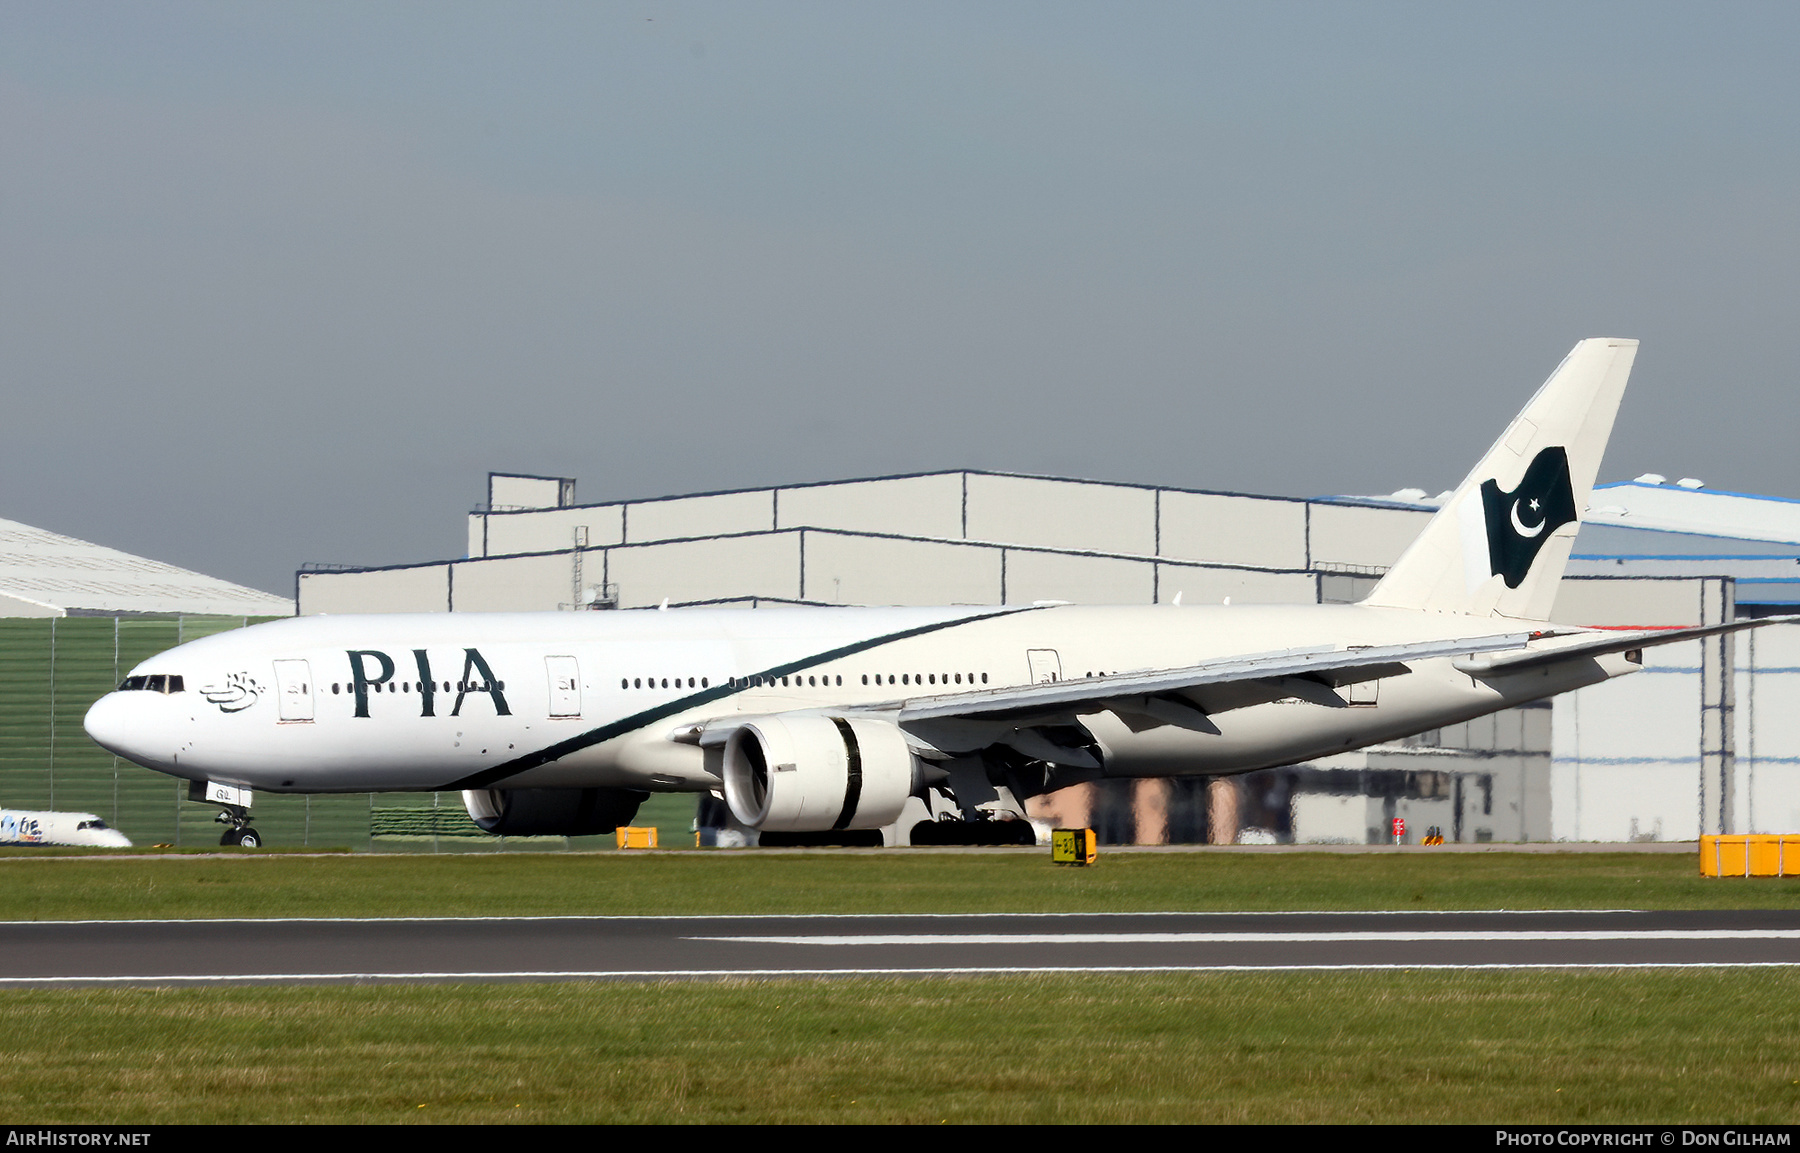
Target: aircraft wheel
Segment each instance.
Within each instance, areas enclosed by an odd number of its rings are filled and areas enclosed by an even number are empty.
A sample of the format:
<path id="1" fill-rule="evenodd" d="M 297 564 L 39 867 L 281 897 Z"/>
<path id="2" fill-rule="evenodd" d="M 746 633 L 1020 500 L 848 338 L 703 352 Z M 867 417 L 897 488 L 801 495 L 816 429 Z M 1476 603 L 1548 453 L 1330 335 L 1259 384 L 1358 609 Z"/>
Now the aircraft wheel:
<path id="1" fill-rule="evenodd" d="M 243 848 L 261 848 L 261 841 L 257 832 L 253 829 L 245 829 L 238 832 L 236 844 Z"/>
<path id="2" fill-rule="evenodd" d="M 223 846 L 233 846 L 237 845 L 241 830 L 234 828 L 228 828 L 222 835 L 219 843 Z"/>

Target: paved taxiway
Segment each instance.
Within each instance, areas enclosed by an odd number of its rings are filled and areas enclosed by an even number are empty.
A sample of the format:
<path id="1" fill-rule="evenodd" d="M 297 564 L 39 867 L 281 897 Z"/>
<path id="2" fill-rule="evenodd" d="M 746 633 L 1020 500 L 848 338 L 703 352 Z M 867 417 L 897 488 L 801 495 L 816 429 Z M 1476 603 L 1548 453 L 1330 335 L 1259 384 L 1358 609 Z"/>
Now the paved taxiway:
<path id="1" fill-rule="evenodd" d="M 1800 911 L 1601 912 L 1299 913 L 392 919 L 313 919 L 10 923 L 0 927 L 0 986 L 336 981 L 496 981 L 683 977 L 967 974 L 984 972 L 1359 968 L 1487 968 L 1800 965 Z"/>

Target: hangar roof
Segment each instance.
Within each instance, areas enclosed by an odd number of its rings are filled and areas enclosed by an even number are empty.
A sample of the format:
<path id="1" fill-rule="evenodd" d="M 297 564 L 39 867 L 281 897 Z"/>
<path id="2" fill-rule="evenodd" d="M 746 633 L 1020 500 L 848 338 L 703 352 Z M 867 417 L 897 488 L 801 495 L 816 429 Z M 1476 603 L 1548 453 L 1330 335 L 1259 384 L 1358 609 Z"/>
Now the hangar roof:
<path id="1" fill-rule="evenodd" d="M 0 519 L 0 617 L 50 617 L 89 613 L 162 613 L 278 616 L 293 615 L 292 600 L 156 561 L 12 521 Z"/>
<path id="2" fill-rule="evenodd" d="M 1800 500 L 1705 489 L 1697 480 L 1669 484 L 1641 478 L 1635 481 L 1596 486 L 1590 502 L 1588 523 L 1745 540 L 1800 544 Z"/>

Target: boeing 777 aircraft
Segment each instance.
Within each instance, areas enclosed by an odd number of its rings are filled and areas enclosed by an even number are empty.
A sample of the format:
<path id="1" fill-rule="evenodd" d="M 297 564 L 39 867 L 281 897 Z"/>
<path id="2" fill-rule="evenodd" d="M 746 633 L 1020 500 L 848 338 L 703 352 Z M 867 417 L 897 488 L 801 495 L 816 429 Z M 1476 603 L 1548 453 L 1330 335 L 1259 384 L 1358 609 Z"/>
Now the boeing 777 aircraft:
<path id="1" fill-rule="evenodd" d="M 649 791 L 716 792 L 745 828 L 777 834 L 880 829 L 903 817 L 1019 815 L 1028 797 L 1093 778 L 1227 774 L 1292 763 L 1437 728 L 1635 671 L 1643 648 L 1763 622 L 1640 632 L 1555 627 L 1546 622 L 1637 350 L 1635 340 L 1589 339 L 1578 344 L 1363 603 L 1349 605 L 711 609 L 585 613 L 308 616 L 211 636 L 149 658 L 87 713 L 86 730 L 102 746 L 145 767 L 202 783 L 211 795 L 461 789 L 470 817 L 495 834 L 604 833 L 629 820 Z M 233 832 L 246 833 L 244 805 L 231 805 Z"/>

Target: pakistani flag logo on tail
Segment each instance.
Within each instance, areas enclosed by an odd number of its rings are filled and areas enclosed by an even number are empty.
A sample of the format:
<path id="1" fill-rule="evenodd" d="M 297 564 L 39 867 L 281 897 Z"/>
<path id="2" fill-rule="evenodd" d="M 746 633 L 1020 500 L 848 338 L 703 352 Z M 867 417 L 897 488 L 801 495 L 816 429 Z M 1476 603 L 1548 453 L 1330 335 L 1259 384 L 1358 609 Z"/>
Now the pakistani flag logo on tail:
<path id="1" fill-rule="evenodd" d="M 1503 492 L 1492 478 L 1481 485 L 1492 574 L 1502 576 L 1508 588 L 1518 588 L 1544 543 L 1558 527 L 1577 520 L 1567 456 L 1563 447 L 1548 447 L 1537 454 L 1514 490 Z"/>

